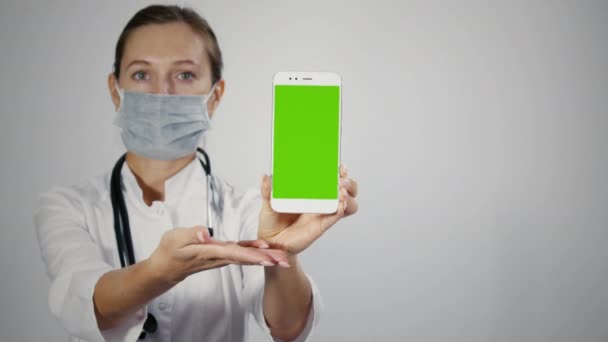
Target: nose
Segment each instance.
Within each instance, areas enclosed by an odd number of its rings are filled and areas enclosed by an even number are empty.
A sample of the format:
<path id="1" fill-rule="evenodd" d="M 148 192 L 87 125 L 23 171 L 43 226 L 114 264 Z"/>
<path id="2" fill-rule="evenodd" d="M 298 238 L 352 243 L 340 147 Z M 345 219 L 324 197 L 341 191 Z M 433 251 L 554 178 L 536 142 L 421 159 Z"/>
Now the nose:
<path id="1" fill-rule="evenodd" d="M 154 94 L 175 94 L 175 87 L 174 83 L 169 80 L 161 79 L 160 79 L 155 82 L 154 83 L 152 89 L 150 89 L 150 92 Z"/>

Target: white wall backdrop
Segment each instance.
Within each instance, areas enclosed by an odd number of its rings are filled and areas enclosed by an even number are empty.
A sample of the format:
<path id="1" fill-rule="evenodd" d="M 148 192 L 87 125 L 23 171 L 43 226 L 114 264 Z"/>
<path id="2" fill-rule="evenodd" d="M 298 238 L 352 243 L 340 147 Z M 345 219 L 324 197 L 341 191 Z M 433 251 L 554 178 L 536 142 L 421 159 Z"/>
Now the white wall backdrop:
<path id="1" fill-rule="evenodd" d="M 306 270 L 317 280 L 327 306 L 314 341 L 608 341 L 608 31 L 608 3 L 604 1 L 504 1 L 500 2 L 370 1 L 190 1 L 216 30 L 225 59 L 226 93 L 207 140 L 216 173 L 242 188 L 258 187 L 261 174 L 270 170 L 271 76 L 279 70 L 335 70 L 343 77 L 343 161 L 360 184 L 360 213 L 339 223 L 301 257 Z M 1 170 L 0 235 L 0 341 L 63 341 L 67 337 L 47 308 L 48 283 L 35 239 L 32 216 L 37 194 L 57 184 L 68 185 L 109 170 L 123 147 L 112 121 L 114 113 L 106 86 L 106 76 L 110 72 L 116 40 L 127 20 L 149 1 L 12 1 L 0 3 L 0 157 Z"/>

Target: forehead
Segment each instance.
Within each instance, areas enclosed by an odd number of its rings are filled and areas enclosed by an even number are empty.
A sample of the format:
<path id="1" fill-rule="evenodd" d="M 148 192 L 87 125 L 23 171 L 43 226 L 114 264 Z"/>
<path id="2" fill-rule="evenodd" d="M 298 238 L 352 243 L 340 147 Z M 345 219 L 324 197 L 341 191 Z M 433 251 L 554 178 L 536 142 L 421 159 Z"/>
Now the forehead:
<path id="1" fill-rule="evenodd" d="M 152 24 L 139 27 L 131 32 L 126 41 L 121 64 L 125 65 L 133 60 L 146 60 L 152 63 L 169 63 L 179 60 L 190 59 L 207 69 L 206 47 L 203 38 L 197 33 L 192 30 L 188 24 L 179 22 L 174 23 L 160 24 Z"/>

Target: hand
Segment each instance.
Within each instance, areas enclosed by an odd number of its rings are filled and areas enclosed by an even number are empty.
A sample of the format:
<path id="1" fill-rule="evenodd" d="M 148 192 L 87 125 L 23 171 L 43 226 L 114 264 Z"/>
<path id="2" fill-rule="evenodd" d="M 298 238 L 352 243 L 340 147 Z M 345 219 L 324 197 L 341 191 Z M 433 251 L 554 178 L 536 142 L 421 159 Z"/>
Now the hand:
<path id="1" fill-rule="evenodd" d="M 286 251 L 289 256 L 298 254 L 309 246 L 339 220 L 344 217 L 352 215 L 358 211 L 358 204 L 355 198 L 358 192 L 358 184 L 353 178 L 347 178 L 347 169 L 341 163 L 340 168 L 339 206 L 336 213 L 330 214 L 317 214 L 277 213 L 270 206 L 271 176 L 263 175 L 261 190 L 263 202 L 259 218 L 258 238 L 269 242 L 272 247 Z"/>
<path id="2" fill-rule="evenodd" d="M 175 228 L 164 233 L 158 246 L 149 258 L 149 262 L 156 275 L 173 285 L 178 283 L 190 275 L 201 271 L 225 266 L 229 264 L 273 266 L 278 263 L 284 267 L 288 267 L 286 252 L 270 248 L 264 240 L 247 240 L 236 243 L 216 240 L 210 236 L 207 228 L 202 226 L 196 226 L 191 228 Z"/>

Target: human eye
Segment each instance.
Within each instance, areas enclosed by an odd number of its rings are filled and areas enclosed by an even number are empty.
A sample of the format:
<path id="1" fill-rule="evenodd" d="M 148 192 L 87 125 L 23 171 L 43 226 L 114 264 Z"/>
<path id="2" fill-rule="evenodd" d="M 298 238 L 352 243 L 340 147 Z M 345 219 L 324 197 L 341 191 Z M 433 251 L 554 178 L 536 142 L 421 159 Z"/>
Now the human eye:
<path id="1" fill-rule="evenodd" d="M 139 81 L 149 79 L 149 75 L 144 71 L 137 71 L 133 73 L 132 76 L 133 79 Z"/>
<path id="2" fill-rule="evenodd" d="M 195 79 L 196 77 L 196 76 L 193 72 L 187 71 L 186 71 L 178 74 L 177 78 L 181 80 L 189 81 Z"/>

